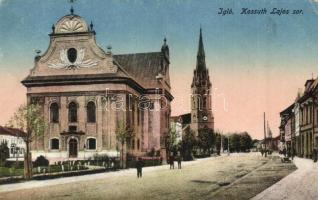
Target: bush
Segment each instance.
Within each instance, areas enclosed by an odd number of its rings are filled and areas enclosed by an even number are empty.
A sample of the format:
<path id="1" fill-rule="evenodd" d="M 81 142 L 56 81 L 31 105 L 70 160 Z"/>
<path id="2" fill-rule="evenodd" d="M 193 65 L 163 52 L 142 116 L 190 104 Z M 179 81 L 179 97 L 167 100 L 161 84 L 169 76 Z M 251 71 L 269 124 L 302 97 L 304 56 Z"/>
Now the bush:
<path id="1" fill-rule="evenodd" d="M 144 162 L 144 167 L 153 166 L 157 166 L 162 164 L 162 158 L 160 157 L 142 157 L 142 161 Z M 136 159 L 134 160 L 128 160 L 127 163 L 127 168 L 135 168 L 136 166 L 137 159 L 136 161 Z"/>
<path id="2" fill-rule="evenodd" d="M 34 163 L 34 167 L 44 166 L 42 167 L 46 166 L 45 167 L 49 166 L 49 162 L 45 157 L 41 155 L 42 156 L 37 157 L 37 158 Z"/>
<path id="3" fill-rule="evenodd" d="M 4 166 L 5 167 L 11 168 L 12 167 L 20 168 L 24 168 L 24 161 L 17 161 L 19 162 L 14 161 L 10 160 L 12 161 L 5 161 Z"/>

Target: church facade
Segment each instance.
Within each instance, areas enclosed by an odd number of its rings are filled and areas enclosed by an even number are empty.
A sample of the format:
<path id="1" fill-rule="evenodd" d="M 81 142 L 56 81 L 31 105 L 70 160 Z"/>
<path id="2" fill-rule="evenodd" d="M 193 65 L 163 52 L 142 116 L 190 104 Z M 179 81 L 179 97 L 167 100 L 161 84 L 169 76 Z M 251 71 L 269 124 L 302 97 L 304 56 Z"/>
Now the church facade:
<path id="1" fill-rule="evenodd" d="M 33 158 L 42 155 L 52 160 L 57 160 L 73 158 L 80 159 L 85 159 L 98 154 L 104 154 L 110 156 L 118 156 L 121 146 L 116 136 L 116 131 L 121 124 L 133 131 L 133 136 L 127 140 L 125 147 L 127 153 L 136 156 L 141 156 L 153 150 L 160 152 L 161 156 L 165 159 L 165 143 L 169 128 L 169 122 L 171 110 L 170 103 L 174 97 L 170 94 L 169 59 L 169 48 L 165 40 L 159 52 L 114 55 L 109 48 L 106 52 L 96 44 L 94 24 L 87 24 L 83 18 L 74 14 L 72 9 L 70 14 L 62 17 L 52 28 L 49 47 L 43 54 L 35 57 L 34 66 L 30 73 L 21 83 L 27 88 L 27 98 L 28 104 L 35 103 L 39 104 L 43 110 L 43 116 L 47 124 L 44 135 L 33 140 L 31 146 Z"/>

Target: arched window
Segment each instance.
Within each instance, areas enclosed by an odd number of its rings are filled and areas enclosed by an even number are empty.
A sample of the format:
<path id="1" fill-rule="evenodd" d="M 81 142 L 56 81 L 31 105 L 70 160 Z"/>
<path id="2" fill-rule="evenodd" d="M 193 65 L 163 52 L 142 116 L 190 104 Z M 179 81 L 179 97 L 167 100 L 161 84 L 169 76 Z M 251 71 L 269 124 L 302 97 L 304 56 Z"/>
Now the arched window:
<path id="1" fill-rule="evenodd" d="M 69 105 L 69 114 L 68 112 L 69 116 L 68 114 L 69 118 L 69 122 L 77 122 L 77 104 L 75 102 L 71 102 Z"/>
<path id="2" fill-rule="evenodd" d="M 87 105 L 87 122 L 91 123 L 95 123 L 96 121 L 96 107 L 94 102 L 89 102 Z"/>
<path id="3" fill-rule="evenodd" d="M 53 150 L 58 150 L 59 148 L 59 139 L 55 138 L 51 139 L 50 145 L 51 143 L 50 149 Z"/>
<path id="4" fill-rule="evenodd" d="M 53 123 L 58 123 L 59 121 L 59 107 L 57 103 L 52 103 L 50 106 L 50 121 Z"/>
<path id="5" fill-rule="evenodd" d="M 95 150 L 96 148 L 96 139 L 94 138 L 88 138 L 87 141 L 87 145 L 86 145 L 88 150 Z"/>

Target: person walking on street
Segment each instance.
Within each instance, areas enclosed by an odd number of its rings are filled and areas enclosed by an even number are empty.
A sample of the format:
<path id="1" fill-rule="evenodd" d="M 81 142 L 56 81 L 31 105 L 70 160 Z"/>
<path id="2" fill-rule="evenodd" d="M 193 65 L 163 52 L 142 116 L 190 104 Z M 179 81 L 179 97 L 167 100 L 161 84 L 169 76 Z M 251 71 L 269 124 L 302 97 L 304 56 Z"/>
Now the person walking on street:
<path id="1" fill-rule="evenodd" d="M 170 169 L 174 169 L 174 158 L 173 153 L 171 153 L 169 159 L 170 165 Z"/>
<path id="2" fill-rule="evenodd" d="M 292 161 L 294 159 L 295 155 L 295 149 L 293 148 L 291 148 L 291 155 Z"/>
<path id="3" fill-rule="evenodd" d="M 182 158 L 180 154 L 180 152 L 179 152 L 177 157 L 178 169 L 181 169 L 181 164 Z"/>
<path id="4" fill-rule="evenodd" d="M 264 150 L 263 149 L 259 150 L 261 151 L 262 158 L 264 154 Z"/>
<path id="5" fill-rule="evenodd" d="M 144 165 L 144 163 L 141 158 L 138 158 L 138 160 L 136 164 L 137 174 L 137 178 L 142 178 L 142 169 Z"/>
<path id="6" fill-rule="evenodd" d="M 313 161 L 316 162 L 317 162 L 317 152 L 318 154 L 317 149 L 318 148 L 314 148 L 313 151 Z"/>

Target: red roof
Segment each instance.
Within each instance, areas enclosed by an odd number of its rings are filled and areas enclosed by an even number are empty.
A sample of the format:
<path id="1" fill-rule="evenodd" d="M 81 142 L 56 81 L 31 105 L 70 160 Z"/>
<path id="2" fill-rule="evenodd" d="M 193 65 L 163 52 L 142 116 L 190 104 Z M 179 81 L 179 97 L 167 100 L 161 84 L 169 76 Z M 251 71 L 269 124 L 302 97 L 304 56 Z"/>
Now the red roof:
<path id="1" fill-rule="evenodd" d="M 4 127 L 0 126 L 0 135 L 9 135 L 18 137 L 22 137 L 26 135 L 27 134 L 23 131 L 19 129 L 14 128 Z"/>

